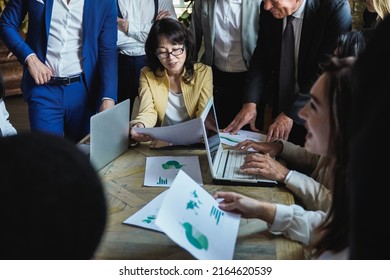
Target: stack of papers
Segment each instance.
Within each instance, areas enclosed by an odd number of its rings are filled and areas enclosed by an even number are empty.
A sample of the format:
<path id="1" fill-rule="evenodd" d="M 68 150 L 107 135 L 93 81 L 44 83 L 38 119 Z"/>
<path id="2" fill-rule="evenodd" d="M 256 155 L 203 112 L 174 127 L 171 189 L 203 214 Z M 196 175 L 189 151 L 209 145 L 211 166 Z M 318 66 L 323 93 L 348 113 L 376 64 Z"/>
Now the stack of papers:
<path id="1" fill-rule="evenodd" d="M 133 225 L 163 232 L 171 239 L 190 253 L 196 258 L 204 260 L 208 259 L 213 260 L 232 260 L 240 222 L 240 215 L 223 211 L 218 206 L 218 202 L 204 189 L 184 172 L 180 170 L 177 175 L 170 188 L 162 193 L 133 215 L 123 222 L 126 224 Z"/>

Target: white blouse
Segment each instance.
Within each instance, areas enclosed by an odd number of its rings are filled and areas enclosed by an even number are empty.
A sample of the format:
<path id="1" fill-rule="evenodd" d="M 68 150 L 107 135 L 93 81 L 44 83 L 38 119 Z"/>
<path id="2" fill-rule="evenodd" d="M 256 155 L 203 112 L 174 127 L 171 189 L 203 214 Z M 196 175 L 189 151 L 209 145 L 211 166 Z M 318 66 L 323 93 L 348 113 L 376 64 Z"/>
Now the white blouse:
<path id="1" fill-rule="evenodd" d="M 169 91 L 168 100 L 165 116 L 163 121 L 162 126 L 167 126 L 177 124 L 191 119 L 186 109 L 183 96 L 181 93 L 175 93 L 171 91 Z"/>

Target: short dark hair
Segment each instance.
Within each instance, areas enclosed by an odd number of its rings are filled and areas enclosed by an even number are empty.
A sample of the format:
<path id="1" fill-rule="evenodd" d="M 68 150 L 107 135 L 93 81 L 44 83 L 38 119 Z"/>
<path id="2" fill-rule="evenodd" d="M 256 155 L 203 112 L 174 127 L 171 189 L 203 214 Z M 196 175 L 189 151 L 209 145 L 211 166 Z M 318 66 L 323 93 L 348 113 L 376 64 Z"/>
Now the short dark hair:
<path id="1" fill-rule="evenodd" d="M 359 57 L 365 49 L 366 45 L 369 36 L 370 30 L 352 30 L 350 31 L 344 32 L 339 35 L 337 43 L 337 57 L 341 58 L 350 56 Z"/>
<path id="2" fill-rule="evenodd" d="M 156 54 L 156 50 L 158 49 L 160 41 L 162 37 L 166 37 L 172 44 L 182 44 L 186 51 L 186 59 L 184 65 L 186 72 L 185 78 L 187 82 L 191 81 L 194 77 L 194 64 L 196 61 L 197 56 L 196 51 L 194 40 L 192 34 L 185 25 L 177 20 L 169 18 L 163 18 L 154 22 L 151 28 L 145 43 L 145 51 L 148 61 L 148 66 L 154 73 L 156 75 L 158 70 L 163 70 L 164 68 Z"/>
<path id="3" fill-rule="evenodd" d="M 69 140 L 53 135 L 35 132 L 24 132 L 14 136 L 0 138 L 0 219 L 3 227 L 0 233 L 0 259 L 91 259 L 102 237 L 106 221 L 106 203 L 101 180 L 95 170 L 90 163 L 89 158 L 79 150 Z"/>

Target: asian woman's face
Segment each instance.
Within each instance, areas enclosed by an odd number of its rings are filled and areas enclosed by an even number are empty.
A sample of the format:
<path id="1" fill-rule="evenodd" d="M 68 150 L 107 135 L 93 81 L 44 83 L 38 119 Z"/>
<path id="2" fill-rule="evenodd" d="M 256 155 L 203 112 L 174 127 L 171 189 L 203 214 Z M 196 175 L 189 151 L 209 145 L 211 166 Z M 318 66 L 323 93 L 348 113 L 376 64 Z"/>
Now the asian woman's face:
<path id="1" fill-rule="evenodd" d="M 329 78 L 326 73 L 321 75 L 312 87 L 310 100 L 299 112 L 299 116 L 305 121 L 305 125 L 307 132 L 305 144 L 305 148 L 309 151 L 313 153 L 325 156 L 328 155 L 328 143 L 330 131 L 330 113 L 328 101 L 328 80 Z"/>
<path id="2" fill-rule="evenodd" d="M 162 64 L 169 74 L 182 74 L 184 65 L 186 58 L 186 50 L 184 46 L 176 44 L 174 46 L 166 37 L 162 37 L 159 42 L 159 46 L 156 51 L 156 54 Z"/>

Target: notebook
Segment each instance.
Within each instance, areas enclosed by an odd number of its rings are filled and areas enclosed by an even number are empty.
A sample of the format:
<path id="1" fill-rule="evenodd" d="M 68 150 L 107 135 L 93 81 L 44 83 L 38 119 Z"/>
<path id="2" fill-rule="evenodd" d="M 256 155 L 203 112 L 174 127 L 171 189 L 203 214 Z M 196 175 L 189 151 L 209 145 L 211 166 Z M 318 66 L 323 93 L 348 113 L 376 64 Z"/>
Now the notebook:
<path id="1" fill-rule="evenodd" d="M 83 141 L 78 145 L 85 153 L 89 154 L 90 160 L 97 171 L 116 158 L 128 149 L 129 139 L 129 124 L 130 100 L 128 99 L 117 104 L 113 107 L 93 115 L 90 119 L 90 128 L 89 143 Z"/>
<path id="2" fill-rule="evenodd" d="M 233 185 L 241 185 L 258 186 L 271 187 L 277 185 L 277 181 L 267 179 L 259 175 L 244 174 L 240 169 L 240 167 L 243 163 L 245 154 L 250 153 L 250 152 L 224 148 L 221 143 L 221 139 L 218 132 L 219 130 L 213 98 L 211 98 L 204 110 L 202 114 L 203 137 L 208 159 L 210 171 L 214 184 Z"/>

